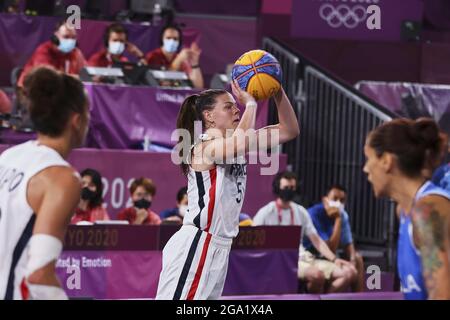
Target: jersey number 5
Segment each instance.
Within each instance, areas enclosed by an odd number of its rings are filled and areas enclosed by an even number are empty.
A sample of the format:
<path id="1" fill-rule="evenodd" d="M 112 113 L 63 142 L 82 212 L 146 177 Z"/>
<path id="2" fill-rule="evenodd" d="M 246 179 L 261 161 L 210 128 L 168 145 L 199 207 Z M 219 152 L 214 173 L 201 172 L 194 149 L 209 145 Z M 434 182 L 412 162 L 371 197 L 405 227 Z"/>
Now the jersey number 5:
<path id="1" fill-rule="evenodd" d="M 242 183 L 243 182 L 237 182 L 238 197 L 237 195 L 236 200 L 236 201 L 238 204 L 241 203 L 243 195 L 243 190 L 241 189 Z"/>

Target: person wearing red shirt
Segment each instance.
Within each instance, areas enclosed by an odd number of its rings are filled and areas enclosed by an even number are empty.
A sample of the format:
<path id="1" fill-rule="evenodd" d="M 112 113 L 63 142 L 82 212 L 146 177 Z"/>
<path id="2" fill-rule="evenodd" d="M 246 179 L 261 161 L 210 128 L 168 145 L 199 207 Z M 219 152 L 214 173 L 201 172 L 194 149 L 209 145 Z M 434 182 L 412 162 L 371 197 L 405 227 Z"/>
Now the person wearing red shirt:
<path id="1" fill-rule="evenodd" d="M 102 193 L 103 195 L 102 177 L 98 171 L 91 169 L 86 169 L 81 173 L 82 181 L 82 188 L 80 201 L 71 220 L 71 224 L 76 224 L 82 221 L 93 222 L 98 221 L 111 220 L 106 210 L 103 206 L 103 202 Z"/>
<path id="2" fill-rule="evenodd" d="M 1 90 L 0 91 L 0 114 L 5 113 L 10 113 L 11 111 L 11 102 L 8 96 Z"/>
<path id="3" fill-rule="evenodd" d="M 161 47 L 147 53 L 145 59 L 150 68 L 175 71 L 182 71 L 186 73 L 191 81 L 195 88 L 204 88 L 204 82 L 202 73 L 200 68 L 199 61 L 201 53 L 201 50 L 195 42 L 188 48 L 181 49 L 182 45 L 182 31 L 176 26 L 170 25 L 163 28 L 160 37 L 160 43 Z"/>
<path id="4" fill-rule="evenodd" d="M 126 62 L 129 60 L 122 54 L 127 50 L 131 54 L 135 56 L 139 59 L 141 64 L 147 64 L 144 58 L 143 52 L 136 46 L 128 41 L 128 31 L 122 24 L 114 23 L 109 26 L 105 31 L 103 40 L 104 48 L 90 57 L 88 61 L 88 65 L 94 67 L 105 67 L 103 68 L 111 67 L 116 62 Z"/>
<path id="5" fill-rule="evenodd" d="M 127 220 L 130 224 L 137 225 L 160 225 L 161 221 L 160 217 L 154 212 L 150 210 L 151 203 L 156 193 L 156 187 L 153 182 L 153 181 L 147 178 L 140 178 L 135 180 L 130 187 L 130 192 L 133 203 L 133 207 L 127 208 L 121 211 L 118 215 L 118 220 Z"/>
<path id="6" fill-rule="evenodd" d="M 78 76 L 82 68 L 86 66 L 86 62 L 83 53 L 76 46 L 77 33 L 75 29 L 69 25 L 64 21 L 62 21 L 57 24 L 54 34 L 50 40 L 40 45 L 35 51 L 24 67 L 17 83 L 18 87 L 22 87 L 25 77 L 30 71 L 36 67 L 46 65 L 64 73 Z"/>

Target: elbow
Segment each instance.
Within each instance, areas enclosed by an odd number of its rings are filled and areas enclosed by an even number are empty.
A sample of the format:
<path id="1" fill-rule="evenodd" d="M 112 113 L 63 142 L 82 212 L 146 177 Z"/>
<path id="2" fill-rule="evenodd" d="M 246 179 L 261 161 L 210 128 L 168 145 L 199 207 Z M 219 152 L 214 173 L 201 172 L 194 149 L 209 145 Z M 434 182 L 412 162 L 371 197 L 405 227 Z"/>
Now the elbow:
<path id="1" fill-rule="evenodd" d="M 300 133 L 300 129 L 298 125 L 298 123 L 296 126 L 292 128 L 289 132 L 289 139 L 292 140 L 298 137 Z"/>

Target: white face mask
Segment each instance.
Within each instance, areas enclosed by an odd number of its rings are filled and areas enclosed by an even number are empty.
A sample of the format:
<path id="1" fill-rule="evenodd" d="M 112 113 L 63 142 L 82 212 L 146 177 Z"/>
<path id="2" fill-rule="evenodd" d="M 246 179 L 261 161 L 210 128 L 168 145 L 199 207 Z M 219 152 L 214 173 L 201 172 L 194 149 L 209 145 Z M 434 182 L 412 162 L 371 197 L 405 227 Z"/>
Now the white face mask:
<path id="1" fill-rule="evenodd" d="M 328 205 L 333 208 L 337 208 L 341 211 L 343 211 L 345 207 L 344 204 L 339 201 L 335 201 L 327 199 Z"/>
<path id="2" fill-rule="evenodd" d="M 117 41 L 111 41 L 110 43 L 109 41 L 108 49 L 109 53 L 113 55 L 121 55 L 125 50 L 125 45 L 123 42 Z"/>
<path id="3" fill-rule="evenodd" d="M 170 53 L 174 53 L 178 50 L 179 42 L 179 41 L 172 39 L 164 39 L 163 42 L 163 48 L 166 52 Z"/>
<path id="4" fill-rule="evenodd" d="M 59 39 L 59 42 L 58 49 L 62 52 L 66 54 L 69 53 L 75 49 L 76 45 L 76 40 L 74 39 Z"/>
<path id="5" fill-rule="evenodd" d="M 185 205 L 180 205 L 179 210 L 179 215 L 182 217 L 184 217 L 188 209 L 189 208 Z"/>

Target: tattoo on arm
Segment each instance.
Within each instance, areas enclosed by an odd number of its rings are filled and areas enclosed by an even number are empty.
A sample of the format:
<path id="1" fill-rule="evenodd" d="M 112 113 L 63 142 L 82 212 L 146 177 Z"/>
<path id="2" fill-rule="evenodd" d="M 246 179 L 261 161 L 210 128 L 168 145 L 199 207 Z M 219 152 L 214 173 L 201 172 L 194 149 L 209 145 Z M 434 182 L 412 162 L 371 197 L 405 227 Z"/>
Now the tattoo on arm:
<path id="1" fill-rule="evenodd" d="M 445 214 L 439 211 L 438 207 L 434 203 L 426 202 L 418 205 L 413 211 L 412 219 L 414 228 L 414 235 L 421 253 L 424 280 L 427 287 L 429 298 L 442 297 L 442 294 L 448 295 L 448 285 L 449 277 L 448 272 L 447 245 L 448 240 L 446 234 L 448 220 Z"/>

